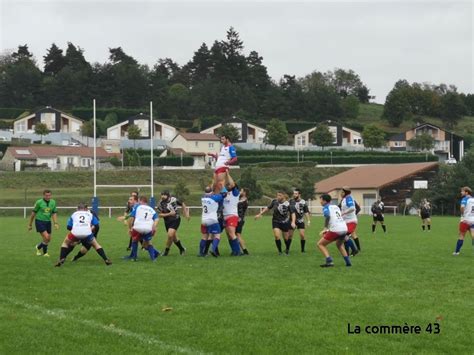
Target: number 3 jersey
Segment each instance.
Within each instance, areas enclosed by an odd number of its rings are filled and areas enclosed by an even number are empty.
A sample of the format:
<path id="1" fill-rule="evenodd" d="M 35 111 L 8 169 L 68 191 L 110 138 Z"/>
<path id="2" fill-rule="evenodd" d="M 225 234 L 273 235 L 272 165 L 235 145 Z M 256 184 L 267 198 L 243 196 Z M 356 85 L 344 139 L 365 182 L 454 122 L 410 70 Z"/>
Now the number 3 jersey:
<path id="1" fill-rule="evenodd" d="M 68 229 L 71 228 L 71 232 L 75 237 L 79 239 L 89 237 L 92 233 L 92 225 L 96 226 L 100 223 L 97 218 L 89 211 L 77 211 L 72 214 L 67 223 Z"/>
<path id="2" fill-rule="evenodd" d="M 157 218 L 156 211 L 151 207 L 147 205 L 138 205 L 131 211 L 130 217 L 134 217 L 133 228 L 134 230 L 140 233 L 150 233 L 153 228 L 154 222 Z"/>
<path id="3" fill-rule="evenodd" d="M 219 223 L 217 213 L 219 206 L 223 201 L 223 196 L 219 194 L 206 194 L 201 198 L 202 206 L 202 224 L 207 226 Z"/>
<path id="4" fill-rule="evenodd" d="M 341 212 L 341 211 L 338 206 L 334 205 L 326 204 L 323 208 L 323 214 L 325 218 L 329 218 L 329 223 L 328 227 L 329 231 L 337 233 L 340 233 L 347 232 L 347 227 L 346 223 L 342 217 Z"/>

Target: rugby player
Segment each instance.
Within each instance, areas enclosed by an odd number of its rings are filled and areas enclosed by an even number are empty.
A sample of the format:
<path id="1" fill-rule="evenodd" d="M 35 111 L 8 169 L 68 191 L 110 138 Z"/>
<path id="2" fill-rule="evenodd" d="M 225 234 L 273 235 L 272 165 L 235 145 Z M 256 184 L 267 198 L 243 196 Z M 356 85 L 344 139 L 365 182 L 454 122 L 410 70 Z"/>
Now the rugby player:
<path id="1" fill-rule="evenodd" d="M 472 196 L 472 189 L 466 186 L 461 189 L 461 195 L 462 197 L 460 205 L 461 215 L 461 220 L 459 224 L 459 238 L 457 241 L 455 250 L 453 254 L 456 256 L 460 254 L 460 251 L 463 244 L 465 235 L 467 231 L 470 231 L 472 242 L 474 248 L 474 199 Z"/>
<path id="2" fill-rule="evenodd" d="M 59 267 L 63 265 L 68 255 L 74 248 L 74 246 L 80 243 L 84 246 L 93 246 L 96 251 L 103 259 L 106 265 L 111 265 L 112 263 L 107 257 L 103 249 L 96 240 L 93 233 L 95 227 L 99 225 L 99 222 L 95 216 L 90 212 L 85 204 L 82 203 L 77 206 L 77 211 L 72 214 L 69 219 L 67 224 L 67 228 L 70 232 L 66 237 L 61 246 L 59 261 L 54 266 Z"/>
<path id="3" fill-rule="evenodd" d="M 51 219 L 53 220 L 55 230 L 59 229 L 59 225 L 57 219 L 57 209 L 55 200 L 51 198 L 52 194 L 51 190 L 45 189 L 43 192 L 43 198 L 36 201 L 29 220 L 28 231 L 32 231 L 32 224 L 34 219 L 35 223 L 36 231 L 41 235 L 42 241 L 35 247 L 37 256 L 42 256 L 49 257 L 48 250 L 48 245 L 51 240 Z"/>
<path id="4" fill-rule="evenodd" d="M 426 198 L 422 200 L 419 211 L 419 215 L 422 221 L 422 229 L 424 232 L 426 227 L 429 232 L 431 229 L 431 205 Z"/>
<path id="5" fill-rule="evenodd" d="M 246 212 L 248 208 L 248 202 L 249 190 L 246 188 L 242 188 L 240 191 L 240 196 L 238 206 L 238 210 L 239 222 L 237 226 L 235 231 L 244 255 L 249 255 L 246 245 L 245 241 L 242 236 L 243 227 L 245 223 L 245 218 Z"/>
<path id="6" fill-rule="evenodd" d="M 290 206 L 291 218 L 291 228 L 289 231 L 289 239 L 291 240 L 293 236 L 294 231 L 297 227 L 300 236 L 301 252 L 305 254 L 305 245 L 306 241 L 305 236 L 305 226 L 304 217 L 306 216 L 308 228 L 310 225 L 310 215 L 309 211 L 308 206 L 305 200 L 301 198 L 301 191 L 298 189 L 294 189 L 293 194 L 293 198 L 289 202 Z"/>
<path id="7" fill-rule="evenodd" d="M 376 225 L 378 221 L 381 225 L 384 232 L 385 234 L 386 232 L 386 227 L 384 223 L 384 204 L 380 199 L 376 201 L 375 201 L 371 207 L 371 211 L 373 215 L 372 232 L 373 233 L 375 233 Z"/>
<path id="8" fill-rule="evenodd" d="M 144 196 L 139 197 L 139 204 L 132 209 L 129 220 L 130 232 L 132 239 L 132 251 L 129 259 L 136 261 L 138 257 L 138 242 L 142 240 L 142 247 L 148 251 L 151 260 L 155 262 L 160 253 L 152 244 L 152 239 L 155 234 L 158 221 L 158 216 L 155 210 L 148 205 L 148 199 Z"/>
<path id="9" fill-rule="evenodd" d="M 235 147 L 232 144 L 228 136 L 223 135 L 219 138 L 222 145 L 219 155 L 212 153 L 207 154 L 211 156 L 216 160 L 214 175 L 214 184 L 216 184 L 222 189 L 225 185 L 226 174 L 229 169 L 229 166 L 235 164 L 237 161 L 237 156 Z"/>
<path id="10" fill-rule="evenodd" d="M 357 204 L 351 195 L 351 191 L 348 186 L 344 186 L 341 191 L 341 198 L 342 198 L 340 206 L 342 216 L 347 226 L 348 230 L 346 240 L 344 244 L 347 252 L 349 255 L 349 250 L 352 250 L 351 254 L 354 256 L 360 251 L 360 243 L 356 231 L 357 226 L 358 222 L 357 211 Z M 354 244 L 354 243 L 357 245 L 357 249 Z"/>
<path id="11" fill-rule="evenodd" d="M 352 266 L 350 259 L 344 247 L 344 240 L 348 231 L 347 226 L 342 216 L 341 210 L 335 205 L 331 205 L 332 196 L 325 194 L 320 196 L 320 202 L 323 207 L 323 215 L 325 218 L 325 227 L 320 233 L 321 238 L 317 244 L 318 247 L 325 258 L 325 263 L 319 266 L 324 267 L 330 267 L 334 266 L 333 260 L 329 253 L 327 246 L 331 243 L 335 241 L 338 248 L 345 261 L 346 266 L 348 267 Z"/>
<path id="12" fill-rule="evenodd" d="M 259 219 L 263 214 L 272 209 L 273 209 L 272 227 L 276 245 L 279 255 L 283 255 L 282 250 L 281 237 L 283 233 L 286 247 L 285 254 L 288 255 L 291 242 L 288 236 L 289 229 L 291 228 L 290 223 L 290 218 L 289 203 L 287 200 L 287 196 L 285 192 L 279 191 L 276 196 L 276 198 L 271 201 L 271 203 L 255 216 L 255 219 Z"/>
<path id="13" fill-rule="evenodd" d="M 207 256 L 208 250 L 212 242 L 212 247 L 211 255 L 218 257 L 219 255 L 216 251 L 220 241 L 221 228 L 219 224 L 217 213 L 219 206 L 223 201 L 223 196 L 220 192 L 219 188 L 215 186 L 214 192 L 211 187 L 205 187 L 204 194 L 201 199 L 202 206 L 201 229 L 202 239 L 201 237 L 199 252 L 198 256 L 204 257 Z"/>
<path id="14" fill-rule="evenodd" d="M 179 227 L 181 222 L 181 218 L 179 212 L 179 208 L 183 209 L 184 216 L 189 220 L 189 212 L 185 204 L 175 197 L 171 195 L 169 191 L 163 191 L 161 194 L 161 200 L 158 206 L 159 217 L 164 219 L 164 223 L 167 234 L 167 238 L 165 250 L 163 256 L 168 256 L 170 248 L 173 243 L 179 248 L 180 255 L 185 255 L 186 249 L 182 244 L 177 234 L 177 231 Z"/>
<path id="15" fill-rule="evenodd" d="M 229 173 L 227 171 L 227 184 L 226 188 L 227 192 L 224 194 L 223 207 L 224 226 L 227 234 L 230 246 L 232 251 L 231 256 L 240 256 L 240 245 L 239 240 L 236 235 L 236 228 L 239 222 L 238 207 L 240 192 L 239 188 Z"/>
<path id="16" fill-rule="evenodd" d="M 92 228 L 92 232 L 95 239 L 97 240 L 99 231 L 100 229 L 100 220 L 97 214 L 91 209 L 89 209 L 89 211 L 97 221 L 97 224 L 94 224 L 94 228 Z M 88 253 L 93 244 L 87 243 L 86 244 L 82 246 L 77 255 L 75 256 L 74 257 L 72 261 L 76 261 Z"/>

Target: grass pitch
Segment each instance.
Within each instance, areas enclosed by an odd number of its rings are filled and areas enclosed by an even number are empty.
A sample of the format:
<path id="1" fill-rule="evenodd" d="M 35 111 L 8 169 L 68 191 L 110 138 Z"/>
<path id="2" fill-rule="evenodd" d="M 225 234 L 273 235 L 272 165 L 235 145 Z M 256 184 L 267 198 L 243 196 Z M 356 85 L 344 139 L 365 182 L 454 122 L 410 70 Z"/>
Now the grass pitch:
<path id="1" fill-rule="evenodd" d="M 61 268 L 53 268 L 65 230 L 65 217 L 61 219 L 61 230 L 52 232 L 51 259 L 35 256 L 34 245 L 39 242 L 39 234 L 26 232 L 27 219 L 6 217 L 0 219 L 1 242 L 0 255 L 0 353 L 62 353 L 289 353 L 472 353 L 473 280 L 472 271 L 474 256 L 470 240 L 466 240 L 460 257 L 451 256 L 455 244 L 458 218 L 434 218 L 433 232 L 423 233 L 416 217 L 387 217 L 388 234 L 384 236 L 379 228 L 375 236 L 370 233 L 370 219 L 363 217 L 358 227 L 363 252 L 353 259 L 353 268 L 346 268 L 334 245 L 329 247 L 337 265 L 331 269 L 321 269 L 322 257 L 315 249 L 316 236 L 322 226 L 322 218 L 314 217 L 308 232 L 307 254 L 300 254 L 297 235 L 289 257 L 277 256 L 273 240 L 269 217 L 256 221 L 249 218 L 244 231 L 251 257 L 230 258 L 226 241 L 221 242 L 222 258 L 196 258 L 199 240 L 199 220 L 183 221 L 179 233 L 189 253 L 181 258 L 175 246 L 170 255 L 151 263 L 146 252 L 141 251 L 139 262 L 121 261 L 127 242 L 125 227 L 113 219 L 102 218 L 99 240 L 114 264 L 108 268 L 94 251 L 76 263 L 68 262 Z M 365 326 L 400 325 L 421 326 L 421 334 L 365 334 Z M 160 223 L 155 243 L 161 251 L 164 244 L 164 228 Z M 428 324 L 439 322 L 440 334 L 431 334 L 425 331 Z M 348 334 L 348 323 L 362 328 L 361 334 Z"/>

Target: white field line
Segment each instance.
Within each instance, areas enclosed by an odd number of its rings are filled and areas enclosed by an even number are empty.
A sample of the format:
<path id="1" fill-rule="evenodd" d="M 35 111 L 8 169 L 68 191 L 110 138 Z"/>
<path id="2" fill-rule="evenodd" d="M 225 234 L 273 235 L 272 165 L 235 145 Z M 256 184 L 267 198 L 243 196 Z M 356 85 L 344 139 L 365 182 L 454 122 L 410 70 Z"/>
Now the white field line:
<path id="1" fill-rule="evenodd" d="M 106 325 L 87 319 L 82 319 L 76 316 L 73 317 L 67 314 L 67 311 L 59 309 L 53 309 L 55 310 L 48 309 L 21 301 L 2 295 L 0 295 L 1 299 L 6 301 L 11 304 L 22 307 L 28 310 L 38 312 L 44 315 L 58 319 L 63 319 L 77 323 L 80 323 L 89 327 L 101 330 L 110 333 L 130 338 L 146 345 L 155 345 L 161 347 L 161 349 L 173 352 L 187 354 L 206 354 L 202 352 L 184 347 L 168 344 L 152 336 L 137 333 L 111 325 Z M 155 349 L 159 351 L 160 349 Z"/>

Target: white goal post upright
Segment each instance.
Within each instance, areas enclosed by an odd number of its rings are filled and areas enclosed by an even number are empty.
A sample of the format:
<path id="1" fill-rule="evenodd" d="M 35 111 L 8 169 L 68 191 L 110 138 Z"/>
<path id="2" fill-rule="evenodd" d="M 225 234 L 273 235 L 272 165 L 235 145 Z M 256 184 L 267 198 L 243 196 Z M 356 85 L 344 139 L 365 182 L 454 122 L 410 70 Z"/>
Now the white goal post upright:
<path id="1" fill-rule="evenodd" d="M 150 125 L 149 129 L 150 143 L 150 155 L 151 159 L 150 164 L 150 184 L 117 185 L 101 184 L 97 184 L 97 149 L 96 110 L 96 101 L 97 100 L 93 99 L 93 155 L 94 162 L 93 167 L 93 180 L 94 188 L 92 202 L 92 208 L 94 212 L 99 213 L 99 199 L 97 195 L 97 188 L 125 188 L 136 189 L 141 187 L 145 187 L 150 188 L 150 194 L 149 205 L 155 209 L 156 201 L 154 195 L 154 173 L 153 169 L 154 157 L 153 155 L 154 151 L 154 146 L 153 142 L 154 136 L 153 107 L 152 101 L 150 101 Z"/>

